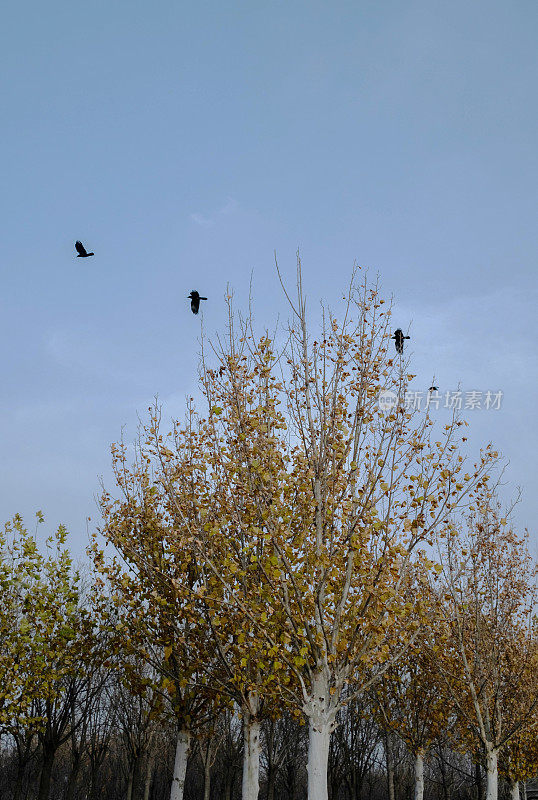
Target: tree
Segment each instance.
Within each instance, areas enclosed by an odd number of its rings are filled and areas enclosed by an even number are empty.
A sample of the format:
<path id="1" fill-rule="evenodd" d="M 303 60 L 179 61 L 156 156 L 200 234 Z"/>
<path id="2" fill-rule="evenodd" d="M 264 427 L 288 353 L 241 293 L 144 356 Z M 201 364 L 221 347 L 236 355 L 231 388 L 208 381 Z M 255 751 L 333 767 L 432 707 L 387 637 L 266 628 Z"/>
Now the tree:
<path id="1" fill-rule="evenodd" d="M 445 644 L 443 619 L 439 615 L 434 603 L 428 603 L 428 588 L 423 581 L 417 580 L 408 585 L 408 596 L 418 614 L 418 634 L 403 657 L 389 668 L 372 691 L 376 698 L 382 727 L 397 734 L 403 741 L 414 759 L 415 800 L 422 800 L 424 793 L 424 765 L 426 756 L 433 743 L 450 727 L 451 703 L 445 689 L 444 682 L 438 673 L 437 662 Z"/>
<path id="2" fill-rule="evenodd" d="M 35 538 L 29 535 L 21 518 L 17 516 L 6 528 L 6 533 L 12 537 L 8 547 L 6 535 L 2 543 L 9 557 L 2 559 L 0 570 L 1 579 L 7 590 L 4 599 L 3 612 L 11 604 L 11 634 L 3 624 L 4 648 L 0 656 L 6 688 L 1 706 L 4 728 L 18 736 L 23 732 L 27 743 L 35 735 L 40 743 L 42 759 L 38 794 L 38 800 L 48 800 L 52 770 L 58 748 L 71 737 L 75 729 L 84 723 L 87 711 L 99 686 L 98 674 L 104 642 L 99 637 L 89 610 L 85 609 L 80 574 L 72 569 L 72 561 L 67 548 L 67 532 L 62 525 L 46 540 L 47 555 L 39 551 Z M 38 512 L 38 522 L 42 522 L 42 515 Z"/>
<path id="3" fill-rule="evenodd" d="M 436 442 L 430 417 L 418 417 L 405 407 L 405 391 L 411 377 L 390 356 L 390 312 L 385 311 L 376 286 L 352 278 L 342 325 L 326 313 L 317 339 L 309 335 L 299 262 L 297 302 L 292 303 L 294 318 L 282 356 L 268 335 L 254 336 L 251 319 L 238 326 L 229 301 L 229 336 L 215 347 L 216 366 L 202 362 L 202 385 L 208 412 L 198 414 L 190 404 L 186 422 L 163 436 L 158 413 L 152 413 L 140 459 L 143 464 L 145 492 L 158 498 L 163 539 L 183 561 L 181 569 L 176 568 L 175 589 L 192 598 L 184 609 L 200 608 L 229 678 L 242 697 L 244 717 L 256 719 L 261 690 L 282 700 L 293 713 L 305 713 L 309 724 L 308 784 L 309 800 L 326 800 L 329 741 L 341 704 L 361 695 L 405 650 L 417 630 L 412 605 L 401 595 L 419 542 L 430 540 L 447 515 L 474 496 L 495 456 L 486 450 L 479 464 L 464 476 L 464 459 L 457 450 L 460 421 L 453 419 Z M 133 524 L 122 542 L 124 558 L 132 563 L 134 553 L 152 546 Z M 401 649 L 389 657 L 390 633 L 397 620 L 402 636 Z M 256 774 L 242 793 L 245 799 L 257 797 Z M 144 598 L 148 603 L 156 581 L 151 577 Z M 378 401 L 381 394 L 394 400 L 389 409 Z"/>
<path id="4" fill-rule="evenodd" d="M 48 800 L 53 765 L 58 748 L 72 737 L 77 728 L 85 724 L 89 711 L 106 678 L 101 668 L 105 653 L 106 643 L 100 636 L 89 609 L 83 605 L 79 573 L 72 571 L 72 562 L 67 550 L 62 548 L 67 533 L 60 527 L 57 536 L 57 550 L 44 560 L 42 578 L 33 588 L 35 602 L 28 605 L 28 620 L 32 627 L 34 640 L 34 659 L 32 665 L 32 688 L 36 713 L 42 723 L 36 728 L 42 751 L 42 764 L 38 796 L 38 800 Z M 43 607 L 47 615 L 43 619 Z"/>
<path id="5" fill-rule="evenodd" d="M 33 634 L 29 618 L 31 606 L 35 606 L 36 599 L 32 591 L 38 583 L 42 566 L 42 560 L 34 537 L 29 534 L 20 516 L 16 515 L 0 532 L 0 732 L 9 732 L 36 721 L 33 706 L 33 696 L 30 690 L 34 649 L 39 642 Z M 47 610 L 45 606 L 40 612 L 44 623 L 47 616 Z M 42 517 L 38 511 L 38 522 Z"/>
<path id="6" fill-rule="evenodd" d="M 102 591 L 108 586 L 111 596 L 104 595 L 100 605 L 107 609 L 112 602 L 113 613 L 108 612 L 114 632 L 114 665 L 123 671 L 131 692 L 142 697 L 150 690 L 156 703 L 155 713 L 170 712 L 176 724 L 177 738 L 170 800 L 181 800 L 184 791 L 185 777 L 192 736 L 226 704 L 212 684 L 215 662 L 203 614 L 203 605 L 196 598 L 197 574 L 185 528 L 174 528 L 148 471 L 146 457 L 141 451 L 139 460 L 131 467 L 127 464 L 125 445 L 113 446 L 113 467 L 122 496 L 116 500 L 104 490 L 101 501 L 104 524 L 101 531 L 107 542 L 115 546 L 116 552 L 108 559 L 94 536 L 90 552 L 98 575 L 97 585 Z M 141 662 L 150 668 L 141 669 Z"/>
<path id="7" fill-rule="evenodd" d="M 336 728 L 331 743 L 338 752 L 343 763 L 342 772 L 350 800 L 362 800 L 368 774 L 372 768 L 381 743 L 381 730 L 376 720 L 372 705 L 372 699 L 366 695 L 355 699 L 339 711 Z"/>
<path id="8" fill-rule="evenodd" d="M 522 735 L 533 722 L 538 698 L 538 654 L 534 611 L 536 596 L 536 572 L 526 546 L 527 537 L 518 537 L 506 517 L 502 517 L 493 490 L 485 486 L 470 511 L 466 528 L 462 529 L 449 522 L 440 550 L 443 566 L 443 583 L 438 591 L 439 603 L 449 634 L 446 652 L 438 662 L 458 715 L 461 746 L 472 751 L 480 747 L 485 758 L 487 777 L 487 800 L 498 800 L 498 758 L 502 748 L 507 746 L 514 737 Z"/>
<path id="9" fill-rule="evenodd" d="M 499 766 L 499 772 L 509 783 L 511 800 L 519 800 L 520 796 L 519 787 L 520 782 L 525 782 L 536 776 L 538 760 L 538 715 L 536 707 L 534 713 L 526 726 L 519 733 L 512 737 L 500 751 Z M 529 687 L 522 687 L 524 690 Z M 532 696 L 529 701 L 532 703 Z"/>

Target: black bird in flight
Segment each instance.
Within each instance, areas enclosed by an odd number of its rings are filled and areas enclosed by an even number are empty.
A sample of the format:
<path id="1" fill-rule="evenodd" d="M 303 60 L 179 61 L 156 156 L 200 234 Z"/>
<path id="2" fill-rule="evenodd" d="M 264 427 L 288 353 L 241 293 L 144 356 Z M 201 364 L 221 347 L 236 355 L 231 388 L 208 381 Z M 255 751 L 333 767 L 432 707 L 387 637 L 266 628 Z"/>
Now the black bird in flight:
<path id="1" fill-rule="evenodd" d="M 402 354 L 404 346 L 404 339 L 410 339 L 410 336 L 404 336 L 402 329 L 398 328 L 394 334 L 391 338 L 395 340 L 395 345 L 397 353 Z"/>
<path id="2" fill-rule="evenodd" d="M 77 240 L 75 244 L 75 248 L 77 251 L 77 257 L 87 257 L 92 256 L 95 254 L 92 252 L 88 253 L 85 248 L 81 241 Z"/>
<path id="3" fill-rule="evenodd" d="M 436 386 L 430 386 L 428 392 L 438 391 L 438 387 Z"/>
<path id="4" fill-rule="evenodd" d="M 199 310 L 200 300 L 207 300 L 207 297 L 201 297 L 198 291 L 194 290 L 190 290 L 192 291 L 188 297 L 191 301 L 191 309 L 193 314 L 198 314 Z"/>

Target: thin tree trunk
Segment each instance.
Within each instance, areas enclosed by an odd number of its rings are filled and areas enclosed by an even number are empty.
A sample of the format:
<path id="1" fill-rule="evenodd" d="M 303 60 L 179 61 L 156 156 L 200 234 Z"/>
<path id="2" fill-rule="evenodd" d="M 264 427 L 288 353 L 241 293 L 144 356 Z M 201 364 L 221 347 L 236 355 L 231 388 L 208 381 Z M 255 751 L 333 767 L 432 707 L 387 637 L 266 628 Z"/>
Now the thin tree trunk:
<path id="1" fill-rule="evenodd" d="M 395 800 L 395 785 L 394 778 L 395 774 L 391 740 L 389 732 L 384 738 L 387 775 L 388 793 L 389 800 Z"/>
<path id="2" fill-rule="evenodd" d="M 28 764 L 30 760 L 32 747 L 33 735 L 25 736 L 23 742 L 18 735 L 14 737 L 17 751 L 17 766 L 16 777 L 13 796 L 12 800 L 20 800 L 22 794 L 23 786 Z"/>
<path id="3" fill-rule="evenodd" d="M 486 796 L 486 800 L 498 800 L 498 751 L 494 748 L 487 745 L 486 750 L 487 785 Z"/>
<path id="4" fill-rule="evenodd" d="M 65 796 L 65 800 L 72 800 L 75 796 L 75 791 L 80 767 L 81 759 L 81 752 L 77 750 L 74 755 L 72 767 L 70 772 Z"/>
<path id="5" fill-rule="evenodd" d="M 446 769 L 444 757 L 442 750 L 441 742 L 438 743 L 439 757 L 439 761 L 441 773 L 443 794 L 444 800 L 449 800 L 449 790 L 447 785 L 446 774 Z"/>
<path id="6" fill-rule="evenodd" d="M 274 743 L 275 723 L 271 720 L 268 724 L 268 729 L 266 733 L 266 785 L 267 787 L 266 800 L 274 800 L 275 768 L 273 747 Z"/>
<path id="7" fill-rule="evenodd" d="M 134 764 L 132 764 L 129 771 L 126 795 L 126 800 L 132 800 L 133 792 L 134 774 L 135 768 Z"/>
<path id="8" fill-rule="evenodd" d="M 210 800 L 211 784 L 211 764 L 208 752 L 208 756 L 204 763 L 204 800 Z"/>
<path id="9" fill-rule="evenodd" d="M 477 800 L 482 800 L 482 774 L 480 762 L 476 761 L 475 764 L 475 779 L 477 794 Z"/>
<path id="10" fill-rule="evenodd" d="M 211 734 L 204 742 L 200 742 L 199 747 L 200 758 L 203 766 L 204 774 L 204 800 L 209 800 L 211 789 L 211 770 L 217 753 L 220 746 L 220 739 Z"/>
<path id="11" fill-rule="evenodd" d="M 233 787 L 235 780 L 235 774 L 236 773 L 232 772 L 226 781 L 225 792 L 224 796 L 225 800 L 231 800 L 233 792 Z"/>
<path id="12" fill-rule="evenodd" d="M 388 792 L 389 796 L 389 800 L 395 800 L 395 789 L 394 772 L 394 768 L 392 763 L 390 763 L 387 768 Z"/>
<path id="13" fill-rule="evenodd" d="M 419 748 L 415 756 L 415 783 L 414 800 L 423 800 L 424 792 L 424 760 L 425 752 L 423 748 Z"/>
<path id="14" fill-rule="evenodd" d="M 94 747 L 90 755 L 89 786 L 90 784 L 89 795 L 90 800 L 98 800 L 101 788 L 100 781 L 100 775 L 108 750 L 108 743 L 102 746 Z"/>
<path id="15" fill-rule="evenodd" d="M 144 786 L 143 800 L 149 800 L 149 797 L 153 772 L 153 760 L 150 755 L 147 760 L 145 779 Z"/>
<path id="16" fill-rule="evenodd" d="M 21 767 L 20 761 L 17 766 L 16 780 L 15 781 L 13 796 L 13 800 L 19 800 L 21 795 L 22 787 L 22 783 L 24 772 L 24 766 Z"/>
<path id="17" fill-rule="evenodd" d="M 44 743 L 43 748 L 43 759 L 40 777 L 38 796 L 38 800 L 49 800 L 51 779 L 56 752 L 56 748 L 49 743 Z"/>
<path id="18" fill-rule="evenodd" d="M 258 707 L 258 697 L 252 694 L 249 700 L 250 709 L 243 711 L 244 739 L 243 764 L 242 789 L 242 800 L 258 800 L 259 792 L 260 737 L 260 723 L 257 719 L 256 715 Z"/>
<path id="19" fill-rule="evenodd" d="M 520 795 L 519 782 L 517 781 L 510 781 L 510 800 L 520 800 Z"/>
<path id="20" fill-rule="evenodd" d="M 100 766 L 92 765 L 90 773 L 90 790 L 89 794 L 90 800 L 97 800 L 98 794 L 100 788 L 98 778 L 100 770 Z"/>
<path id="21" fill-rule="evenodd" d="M 181 729 L 178 734 L 172 783 L 170 796 L 170 800 L 183 800 L 186 770 L 190 744 L 190 732 L 185 729 Z"/>
<path id="22" fill-rule="evenodd" d="M 16 777 L 13 796 L 13 800 L 20 800 L 22 789 L 24 777 L 28 760 L 19 753 L 18 757 Z"/>
<path id="23" fill-rule="evenodd" d="M 267 776 L 267 800 L 274 800 L 275 790 L 276 773 L 276 769 L 273 767 Z"/>

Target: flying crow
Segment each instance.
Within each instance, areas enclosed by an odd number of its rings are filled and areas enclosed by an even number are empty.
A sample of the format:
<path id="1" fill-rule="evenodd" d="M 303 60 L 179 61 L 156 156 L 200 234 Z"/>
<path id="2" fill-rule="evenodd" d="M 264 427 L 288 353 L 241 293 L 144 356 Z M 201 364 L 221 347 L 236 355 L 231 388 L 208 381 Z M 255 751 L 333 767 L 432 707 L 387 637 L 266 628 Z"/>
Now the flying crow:
<path id="1" fill-rule="evenodd" d="M 438 391 L 438 387 L 436 386 L 430 386 L 428 392 Z"/>
<path id="2" fill-rule="evenodd" d="M 191 309 L 194 314 L 198 314 L 199 310 L 200 300 L 207 300 L 207 297 L 201 297 L 198 291 L 192 289 L 190 295 L 187 297 L 191 299 Z"/>
<path id="3" fill-rule="evenodd" d="M 404 339 L 410 339 L 410 336 L 404 336 L 402 329 L 398 328 L 394 334 L 391 338 L 395 340 L 395 345 L 397 353 L 402 354 L 404 346 Z"/>
<path id="4" fill-rule="evenodd" d="M 77 240 L 75 244 L 75 247 L 77 251 L 77 257 L 87 257 L 92 256 L 95 254 L 92 252 L 88 253 L 85 248 L 81 241 Z"/>

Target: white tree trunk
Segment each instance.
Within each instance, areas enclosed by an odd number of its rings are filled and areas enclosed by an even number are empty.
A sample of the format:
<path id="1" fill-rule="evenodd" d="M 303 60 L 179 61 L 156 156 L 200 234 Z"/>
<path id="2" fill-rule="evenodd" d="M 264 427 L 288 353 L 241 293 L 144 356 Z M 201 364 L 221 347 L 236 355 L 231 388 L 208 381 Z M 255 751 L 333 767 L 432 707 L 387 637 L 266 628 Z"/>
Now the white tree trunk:
<path id="1" fill-rule="evenodd" d="M 498 751 L 489 744 L 486 747 L 486 758 L 487 780 L 486 800 L 498 800 Z"/>
<path id="2" fill-rule="evenodd" d="M 210 800 L 211 782 L 211 765 L 208 757 L 204 765 L 204 800 Z"/>
<path id="3" fill-rule="evenodd" d="M 415 785 L 414 800 L 423 800 L 424 792 L 424 758 L 425 752 L 423 748 L 419 748 L 415 756 Z"/>
<path id="4" fill-rule="evenodd" d="M 520 795 L 519 782 L 515 781 L 510 781 L 510 800 L 520 800 Z"/>
<path id="5" fill-rule="evenodd" d="M 310 718 L 309 723 L 309 736 L 308 759 L 307 772 L 308 770 L 308 800 L 327 800 L 328 796 L 327 776 L 329 747 L 330 743 L 331 729 L 330 723 L 317 721 L 317 722 Z"/>
<path id="6" fill-rule="evenodd" d="M 260 723 L 256 716 L 259 704 L 257 695 L 252 693 L 249 697 L 249 705 L 248 709 L 243 709 L 244 740 L 243 763 L 242 790 L 242 800 L 258 800 L 259 792 L 260 739 Z"/>
<path id="7" fill-rule="evenodd" d="M 395 800 L 395 773 L 394 764 L 392 734 L 388 731 L 386 731 L 383 741 L 385 751 L 385 755 L 387 776 L 388 796 L 388 800 Z"/>
<path id="8" fill-rule="evenodd" d="M 185 779 L 190 743 L 190 731 L 182 729 L 178 734 L 175 757 L 174 770 L 170 796 L 170 800 L 183 800 Z"/>
<path id="9" fill-rule="evenodd" d="M 329 675 L 327 670 L 320 670 L 314 677 L 312 681 L 312 692 L 310 698 L 305 702 L 303 709 L 309 721 L 309 739 L 307 771 L 308 775 L 308 800 L 328 800 L 328 787 L 327 782 L 328 760 L 330 740 L 336 714 L 336 704 L 333 704 L 329 689 Z"/>

